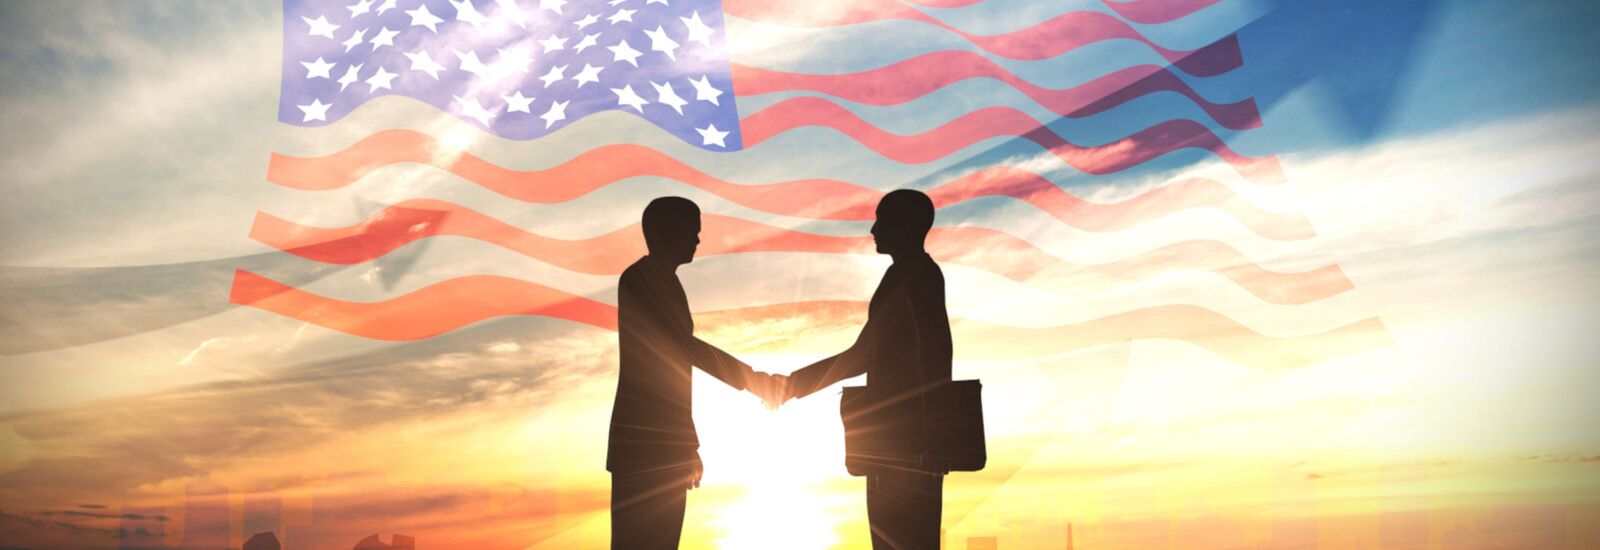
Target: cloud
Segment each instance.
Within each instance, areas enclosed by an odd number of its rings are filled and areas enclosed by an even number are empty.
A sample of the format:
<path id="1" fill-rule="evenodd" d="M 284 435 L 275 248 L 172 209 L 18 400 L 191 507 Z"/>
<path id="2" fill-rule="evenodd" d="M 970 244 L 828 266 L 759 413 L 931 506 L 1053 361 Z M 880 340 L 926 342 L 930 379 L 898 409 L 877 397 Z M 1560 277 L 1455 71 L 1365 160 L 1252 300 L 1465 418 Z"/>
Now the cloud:
<path id="1" fill-rule="evenodd" d="M 0 119 L 9 130 L 3 139 L 7 152 L 0 165 L 8 174 L 5 229 L 12 236 L 0 251 L 5 263 L 56 264 L 110 261 L 136 257 L 151 249 L 166 249 L 166 259 L 194 259 L 195 249 L 174 255 L 172 243 L 193 242 L 206 228 L 241 227 L 249 218 L 221 219 L 239 214 L 222 206 L 242 183 L 259 181 L 264 136 L 271 135 L 278 64 L 276 44 L 280 27 L 275 8 L 259 5 L 253 10 L 221 5 L 165 6 L 119 3 L 31 6 L 20 16 L 30 23 L 5 37 L 5 71 L 14 85 L 0 109 Z"/>
<path id="2" fill-rule="evenodd" d="M 28 464 L 35 454 L 35 449 L 30 441 L 22 437 L 10 426 L 0 426 L 0 475 L 15 471 L 22 468 Z"/>
<path id="3" fill-rule="evenodd" d="M 147 486 L 158 491 L 182 489 L 183 483 L 162 490 L 163 480 L 188 478 L 209 470 L 228 471 L 238 464 L 300 453 L 384 426 L 414 426 L 453 416 L 482 414 L 481 419 L 535 415 L 575 394 L 574 384 L 590 384 L 615 366 L 614 341 L 608 332 L 561 326 L 539 319 L 517 318 L 485 323 L 432 341 L 388 347 L 341 358 L 329 359 L 250 378 L 197 385 L 143 396 L 114 399 L 57 410 L 13 415 L 0 419 L 8 468 L 0 476 L 5 486 L 39 494 L 116 495 Z M 261 484 L 297 485 L 304 479 L 258 479 Z"/>

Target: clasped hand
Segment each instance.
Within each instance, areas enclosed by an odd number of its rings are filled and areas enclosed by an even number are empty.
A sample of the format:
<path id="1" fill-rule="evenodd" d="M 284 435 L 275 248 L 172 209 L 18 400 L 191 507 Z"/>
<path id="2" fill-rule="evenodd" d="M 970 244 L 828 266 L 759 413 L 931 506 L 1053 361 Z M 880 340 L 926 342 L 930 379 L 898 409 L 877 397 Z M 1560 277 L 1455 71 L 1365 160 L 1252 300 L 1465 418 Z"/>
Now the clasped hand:
<path id="1" fill-rule="evenodd" d="M 789 377 L 785 375 L 757 372 L 746 389 L 755 395 L 760 397 L 769 410 L 775 410 L 788 400 L 794 397 L 789 386 Z"/>

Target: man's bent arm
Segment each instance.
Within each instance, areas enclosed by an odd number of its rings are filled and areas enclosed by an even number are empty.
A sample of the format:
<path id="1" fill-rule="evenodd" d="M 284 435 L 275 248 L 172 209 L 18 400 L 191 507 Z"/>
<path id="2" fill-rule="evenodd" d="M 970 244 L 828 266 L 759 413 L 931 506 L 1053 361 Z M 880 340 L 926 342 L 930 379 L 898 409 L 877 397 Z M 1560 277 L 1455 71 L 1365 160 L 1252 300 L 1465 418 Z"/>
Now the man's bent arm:
<path id="1" fill-rule="evenodd" d="M 845 351 L 812 364 L 789 375 L 789 393 L 797 398 L 806 396 L 848 378 L 866 373 L 867 361 L 862 357 L 864 348 L 862 344 L 865 334 L 871 328 L 869 324 L 851 347 Z"/>
<path id="2" fill-rule="evenodd" d="M 916 282 L 912 285 L 909 299 L 914 333 L 916 361 L 914 365 L 920 385 L 917 393 L 921 414 L 918 422 L 924 437 L 930 437 L 927 394 L 937 384 L 950 380 L 953 366 L 953 344 L 945 302 L 942 274 L 935 274 L 931 279 Z"/>
<path id="3" fill-rule="evenodd" d="M 749 388 L 753 379 L 756 375 L 752 367 L 719 348 L 690 334 L 686 340 L 685 351 L 688 355 L 690 363 L 732 387 L 742 390 Z"/>

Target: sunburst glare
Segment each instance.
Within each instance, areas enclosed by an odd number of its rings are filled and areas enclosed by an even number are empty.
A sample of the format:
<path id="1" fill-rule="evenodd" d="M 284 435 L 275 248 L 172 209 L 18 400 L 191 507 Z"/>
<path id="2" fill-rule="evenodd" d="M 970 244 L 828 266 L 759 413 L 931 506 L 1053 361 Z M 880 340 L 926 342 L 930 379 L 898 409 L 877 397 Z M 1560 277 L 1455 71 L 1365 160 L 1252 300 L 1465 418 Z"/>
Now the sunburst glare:
<path id="1" fill-rule="evenodd" d="M 729 391 L 712 377 L 696 371 L 694 413 L 706 471 L 703 483 L 706 488 L 734 487 L 733 498 L 714 502 L 691 502 L 691 507 L 698 505 L 717 508 L 705 511 L 720 536 L 715 539 L 718 548 L 816 549 L 838 545 L 840 528 L 865 516 L 860 490 L 844 491 L 834 481 L 850 478 L 843 467 L 843 429 L 837 412 L 838 392 L 825 391 L 801 400 L 791 401 L 777 411 L 768 412 L 757 398 L 747 393 Z M 816 357 L 752 356 L 746 358 L 759 370 L 786 373 Z"/>

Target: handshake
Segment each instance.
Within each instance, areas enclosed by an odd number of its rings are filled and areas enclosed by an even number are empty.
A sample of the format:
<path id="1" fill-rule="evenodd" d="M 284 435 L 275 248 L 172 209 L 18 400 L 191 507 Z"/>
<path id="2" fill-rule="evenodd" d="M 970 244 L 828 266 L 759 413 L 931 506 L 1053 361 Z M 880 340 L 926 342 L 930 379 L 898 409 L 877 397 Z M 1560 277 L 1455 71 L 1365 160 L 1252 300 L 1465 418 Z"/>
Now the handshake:
<path id="1" fill-rule="evenodd" d="M 785 375 L 757 372 L 753 372 L 750 380 L 745 389 L 763 400 L 769 411 L 774 411 L 787 401 L 796 397 L 790 384 L 790 378 Z"/>

